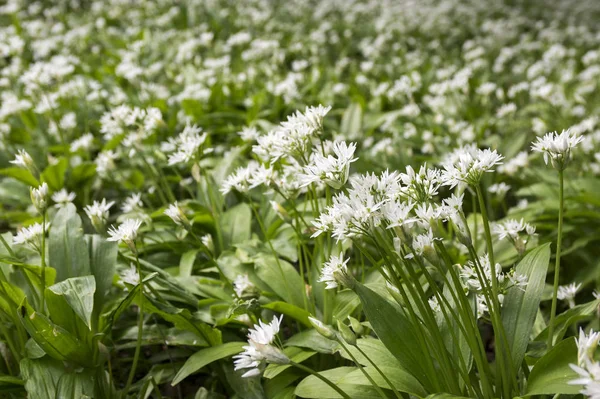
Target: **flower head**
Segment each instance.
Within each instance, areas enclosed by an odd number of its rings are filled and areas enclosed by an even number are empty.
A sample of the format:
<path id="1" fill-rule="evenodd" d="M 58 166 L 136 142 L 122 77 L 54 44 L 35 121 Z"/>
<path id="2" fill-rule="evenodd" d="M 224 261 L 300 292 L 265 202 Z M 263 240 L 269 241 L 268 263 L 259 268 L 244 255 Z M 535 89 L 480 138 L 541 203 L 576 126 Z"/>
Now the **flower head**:
<path id="1" fill-rule="evenodd" d="M 574 298 L 582 285 L 581 283 L 571 283 L 571 284 L 558 287 L 557 298 L 561 300 L 566 300 L 570 308 L 574 308 L 575 304 Z"/>
<path id="2" fill-rule="evenodd" d="M 484 150 L 478 149 L 473 146 L 466 146 L 456 150 L 448 156 L 443 164 L 444 170 L 441 177 L 442 184 L 450 186 L 452 188 L 461 183 L 476 187 L 484 173 L 493 171 L 496 166 L 501 164 L 504 157 L 495 150 L 487 149 Z"/>
<path id="3" fill-rule="evenodd" d="M 563 130 L 562 133 L 552 132 L 548 133 L 542 137 L 538 138 L 536 142 L 532 144 L 531 151 L 543 153 L 544 161 L 547 165 L 550 158 L 553 167 L 559 170 L 564 170 L 571 158 L 571 153 L 573 148 L 583 141 L 583 137 L 577 135 L 569 130 Z"/>
<path id="4" fill-rule="evenodd" d="M 47 183 L 43 182 L 38 188 L 30 188 L 30 194 L 31 200 L 36 209 L 41 213 L 45 211 L 48 205 L 48 201 L 49 191 Z"/>
<path id="5" fill-rule="evenodd" d="M 72 192 L 69 192 L 64 188 L 59 191 L 53 194 L 51 198 L 55 203 L 55 207 L 57 208 L 61 208 L 65 206 L 69 203 L 72 203 L 75 198 L 76 198 L 76 194 Z"/>
<path id="6" fill-rule="evenodd" d="M 325 263 L 322 270 L 320 279 L 317 281 L 326 283 L 326 289 L 332 289 L 338 287 L 338 284 L 344 283 L 348 280 L 347 265 L 349 258 L 344 260 L 342 252 L 337 256 L 332 256 L 329 261 Z"/>
<path id="7" fill-rule="evenodd" d="M 43 228 L 40 223 L 36 223 L 29 226 L 21 228 L 13 239 L 13 244 L 25 244 L 29 245 L 33 249 L 39 251 L 41 248 L 41 242 L 42 234 L 44 234 Z"/>
<path id="8" fill-rule="evenodd" d="M 134 247 L 134 242 L 137 237 L 137 232 L 142 223 L 142 221 L 138 219 L 134 219 L 128 218 L 116 228 L 113 225 L 108 231 L 109 236 L 107 240 L 110 241 L 123 242 L 127 243 L 130 247 Z"/>
<path id="9" fill-rule="evenodd" d="M 105 198 L 101 202 L 95 200 L 92 205 L 87 205 L 84 209 L 85 212 L 95 229 L 100 232 L 104 230 L 104 227 L 109 216 L 109 209 L 114 205 L 113 201 L 107 203 Z"/>

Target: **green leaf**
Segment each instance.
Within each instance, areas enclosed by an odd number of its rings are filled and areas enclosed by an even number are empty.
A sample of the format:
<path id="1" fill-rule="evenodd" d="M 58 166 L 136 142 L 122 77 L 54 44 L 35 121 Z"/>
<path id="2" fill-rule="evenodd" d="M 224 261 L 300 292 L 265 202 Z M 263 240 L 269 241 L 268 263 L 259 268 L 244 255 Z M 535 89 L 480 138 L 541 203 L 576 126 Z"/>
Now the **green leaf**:
<path id="1" fill-rule="evenodd" d="M 284 354 L 292 361 L 296 363 L 301 363 L 317 353 L 314 351 L 307 351 L 297 347 L 288 347 L 283 350 Z M 291 367 L 291 364 L 269 364 L 262 375 L 266 378 L 270 379 L 274 378 L 283 372 L 287 369 Z"/>
<path id="2" fill-rule="evenodd" d="M 432 394 L 427 396 L 425 399 L 469 399 L 471 398 L 460 396 L 458 396 L 446 393 L 435 393 L 437 394 Z"/>
<path id="3" fill-rule="evenodd" d="M 516 267 L 516 273 L 527 276 L 527 285 L 524 289 L 517 287 L 511 287 L 505 297 L 502 307 L 502 320 L 511 352 L 514 368 L 518 369 L 521 364 L 531 337 L 531 333 L 542 296 L 550 257 L 550 243 L 538 247 L 528 253 L 519 263 Z"/>
<path id="4" fill-rule="evenodd" d="M 568 328 L 575 323 L 592 318 L 595 314 L 600 303 L 600 298 L 587 303 L 579 305 L 567 310 L 559 315 L 556 316 L 555 320 L 554 342 L 563 337 Z M 539 341 L 546 342 L 549 331 L 547 326 L 534 340 Z"/>
<path id="5" fill-rule="evenodd" d="M 281 298 L 287 302 L 298 307 L 303 307 L 304 302 L 303 297 L 304 283 L 297 270 L 288 262 L 267 254 L 260 254 L 254 258 L 256 275 L 266 284 Z"/>
<path id="6" fill-rule="evenodd" d="M 36 187 L 40 184 L 38 180 L 33 176 L 29 170 L 18 167 L 11 167 L 7 168 L 0 169 L 0 175 L 11 177 L 26 184 L 30 186 Z"/>
<path id="7" fill-rule="evenodd" d="M 378 337 L 393 355 L 399 360 L 400 364 L 423 384 L 427 389 L 429 386 L 429 378 L 422 363 L 424 358 L 430 354 L 420 352 L 417 333 L 411 323 L 401 310 L 373 291 L 365 286 L 357 282 L 354 289 L 360 298 L 366 318 L 371 324 Z"/>
<path id="8" fill-rule="evenodd" d="M 190 375 L 196 372 L 207 365 L 217 360 L 225 358 L 239 353 L 243 351 L 243 347 L 248 343 L 245 342 L 231 342 L 204 349 L 197 352 L 194 355 L 190 356 L 174 377 L 171 385 L 174 386 Z"/>
<path id="9" fill-rule="evenodd" d="M 113 280 L 115 266 L 117 262 L 118 247 L 117 243 L 108 241 L 100 235 L 86 235 L 86 239 L 88 251 L 90 270 L 95 279 L 96 288 L 94 296 L 94 310 L 92 320 L 92 326 L 97 325 L 97 320 L 101 312 L 107 297 L 108 292 L 112 285 L 112 278 Z"/>
<path id="10" fill-rule="evenodd" d="M 61 327 L 53 323 L 44 315 L 35 311 L 27 302 L 26 297 L 19 309 L 22 324 L 30 335 L 36 342 L 48 355 L 57 360 L 68 361 L 84 366 L 94 367 L 94 357 L 92 351 L 82 342 L 68 331 Z"/>
<path id="11" fill-rule="evenodd" d="M 56 397 L 56 386 L 58 381 L 65 371 L 63 365 L 60 361 L 47 357 L 39 359 L 24 359 L 20 361 L 20 368 L 22 377 L 25 382 L 25 388 L 30 398 L 46 398 L 51 399 Z"/>
<path id="12" fill-rule="evenodd" d="M 571 337 L 555 345 L 550 351 L 537 362 L 533 368 L 529 377 L 526 393 L 527 396 L 536 395 L 559 394 L 569 394 L 573 395 L 579 393 L 581 386 L 575 385 L 569 385 L 568 382 L 578 378 L 578 374 L 569 367 L 569 364 L 577 364 L 577 345 L 574 337 Z"/>
<path id="13" fill-rule="evenodd" d="M 323 371 L 319 371 L 320 374 L 331 381 L 352 398 L 370 399 L 381 398 L 373 386 L 355 384 L 353 380 L 347 376 L 358 368 L 352 367 L 339 367 L 332 369 Z M 310 375 L 302 380 L 296 388 L 294 393 L 298 396 L 304 398 L 341 398 L 341 395 L 328 385 L 314 375 Z"/>
<path id="14" fill-rule="evenodd" d="M 25 382 L 19 378 L 11 376 L 4 375 L 0 377 L 0 393 L 16 392 L 23 391 Z"/>
<path id="15" fill-rule="evenodd" d="M 82 222 L 73 204 L 68 204 L 59 210 L 53 220 L 49 235 L 48 247 L 49 257 L 49 265 L 56 269 L 56 277 L 59 282 L 71 277 L 77 277 L 91 274 L 88 253 L 88 249 L 83 236 Z"/>
<path id="16" fill-rule="evenodd" d="M 200 251 L 196 249 L 195 250 L 191 250 L 184 253 L 181 257 L 179 267 L 179 276 L 185 278 L 190 277 L 197 254 Z"/>
<path id="17" fill-rule="evenodd" d="M 57 163 L 47 166 L 45 170 L 41 174 L 41 180 L 47 183 L 51 191 L 58 191 L 64 187 L 65 177 L 65 173 L 68 166 L 68 162 L 66 158 L 61 158 Z"/>
<path id="18" fill-rule="evenodd" d="M 55 399 L 81 399 L 85 397 L 92 397 L 94 394 L 94 379 L 92 374 L 87 370 L 82 373 L 71 373 L 63 374 L 57 383 Z"/>
<path id="19" fill-rule="evenodd" d="M 0 281 L 0 309 L 5 313 L 13 320 L 17 321 L 17 310 L 18 306 L 22 301 L 25 297 L 24 292 L 18 287 L 6 281 Z"/>
<path id="20" fill-rule="evenodd" d="M 94 294 L 96 290 L 96 283 L 93 276 L 86 276 L 80 277 L 69 278 L 52 286 L 47 289 L 56 295 L 63 296 L 66 301 L 80 319 L 84 322 L 87 327 L 91 329 L 91 317 L 94 305 Z"/>
<path id="21" fill-rule="evenodd" d="M 359 137 L 362 125 L 362 117 L 363 113 L 360 104 L 356 103 L 352 103 L 345 111 L 342 118 L 340 129 L 341 134 L 347 139 L 354 139 Z"/>
<path id="22" fill-rule="evenodd" d="M 325 338 L 314 329 L 309 329 L 295 334 L 284 343 L 285 347 L 292 346 L 311 349 L 320 353 L 331 354 L 335 353 L 340 345 L 335 341 Z"/>
<path id="23" fill-rule="evenodd" d="M 249 205 L 241 203 L 225 212 L 220 220 L 224 248 L 227 248 L 233 245 L 244 241 L 250 239 L 251 235 L 251 229 L 252 211 Z"/>
<path id="24" fill-rule="evenodd" d="M 263 308 L 272 310 L 290 317 L 300 322 L 306 326 L 310 328 L 311 325 L 308 318 L 311 314 L 305 310 L 293 305 L 287 303 L 285 302 L 278 301 L 274 302 L 271 302 L 262 306 Z"/>

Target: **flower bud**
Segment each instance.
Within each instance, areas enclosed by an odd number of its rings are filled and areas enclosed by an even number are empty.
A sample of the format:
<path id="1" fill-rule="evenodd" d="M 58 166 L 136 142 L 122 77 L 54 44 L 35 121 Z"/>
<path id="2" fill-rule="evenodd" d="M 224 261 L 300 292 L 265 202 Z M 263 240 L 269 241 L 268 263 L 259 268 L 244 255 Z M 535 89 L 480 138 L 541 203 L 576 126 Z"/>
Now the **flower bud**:
<path id="1" fill-rule="evenodd" d="M 350 324 L 356 335 L 361 336 L 364 332 L 365 329 L 363 325 L 357 319 L 350 316 L 348 316 L 348 318 L 350 322 Z"/>
<path id="2" fill-rule="evenodd" d="M 316 329 L 318 333 L 327 338 L 332 340 L 336 340 L 336 333 L 331 327 L 312 317 L 308 317 L 309 320 L 312 326 Z"/>
<path id="3" fill-rule="evenodd" d="M 37 188 L 30 188 L 30 194 L 31 200 L 36 209 L 41 213 L 44 213 L 47 208 L 48 202 L 48 186 L 45 182 Z"/>
<path id="4" fill-rule="evenodd" d="M 272 208 L 281 219 L 287 222 L 290 221 L 290 217 L 287 211 L 278 203 L 274 201 L 270 201 L 270 203 Z"/>
<path id="5" fill-rule="evenodd" d="M 337 322 L 338 332 L 339 330 L 341 336 L 349 345 L 356 346 L 357 341 L 356 338 L 355 334 L 350 330 L 350 328 L 338 320 Z"/>

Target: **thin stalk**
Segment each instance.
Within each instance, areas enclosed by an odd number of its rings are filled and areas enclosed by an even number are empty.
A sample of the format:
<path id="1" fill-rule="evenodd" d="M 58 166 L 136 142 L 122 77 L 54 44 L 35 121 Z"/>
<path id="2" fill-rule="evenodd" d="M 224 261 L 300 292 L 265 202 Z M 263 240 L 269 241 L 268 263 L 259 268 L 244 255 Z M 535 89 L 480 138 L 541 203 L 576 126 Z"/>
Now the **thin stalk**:
<path id="1" fill-rule="evenodd" d="M 318 378 L 324 382 L 337 392 L 341 396 L 346 399 L 351 399 L 351 397 L 340 388 L 333 382 L 316 371 L 308 367 L 301 364 L 290 361 L 291 365 L 311 374 Z"/>
<path id="2" fill-rule="evenodd" d="M 144 318 L 143 306 L 144 298 L 144 291 L 143 278 L 141 274 L 141 268 L 138 255 L 137 250 L 135 250 L 136 262 L 136 266 L 139 279 L 140 291 L 139 293 L 140 299 L 138 321 L 138 330 L 136 344 L 136 348 L 134 354 L 133 362 L 127 381 L 126 385 L 122 393 L 122 397 L 126 397 L 128 391 L 132 383 L 140 356 L 142 339 Z"/>
<path id="3" fill-rule="evenodd" d="M 41 274 L 41 302 L 40 311 L 45 315 L 45 299 L 46 277 L 45 247 L 46 225 L 46 212 L 45 209 L 42 213 L 42 230 L 41 249 L 40 253 L 41 259 L 41 265 L 42 269 Z"/>
<path id="4" fill-rule="evenodd" d="M 558 228 L 557 246 L 556 251 L 554 277 L 553 292 L 551 310 L 549 326 L 547 346 L 548 350 L 552 349 L 553 343 L 554 326 L 557 304 L 557 296 L 559 281 L 561 253 L 562 235 L 564 204 L 564 174 L 563 170 L 559 170 L 559 205 Z"/>
<path id="5" fill-rule="evenodd" d="M 359 369 L 365 376 L 377 392 L 382 398 L 386 399 L 388 398 L 381 388 L 365 370 L 363 366 L 360 364 L 356 358 L 347 347 L 344 343 L 342 339 L 338 339 L 338 342 L 341 346 L 346 352 Z"/>

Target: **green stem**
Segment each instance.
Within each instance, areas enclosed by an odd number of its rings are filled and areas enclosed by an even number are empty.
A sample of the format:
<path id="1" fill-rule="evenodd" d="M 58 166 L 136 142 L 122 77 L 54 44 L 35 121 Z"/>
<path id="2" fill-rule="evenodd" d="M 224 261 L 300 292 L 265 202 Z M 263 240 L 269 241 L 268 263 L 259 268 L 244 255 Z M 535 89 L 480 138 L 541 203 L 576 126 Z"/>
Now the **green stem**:
<path id="1" fill-rule="evenodd" d="M 333 389 L 340 395 L 345 399 L 350 399 L 352 398 L 334 383 L 330 380 L 325 377 L 321 374 L 314 370 L 301 364 L 290 361 L 291 365 L 311 374 L 323 381 Z"/>
<path id="2" fill-rule="evenodd" d="M 45 299 L 46 277 L 45 247 L 46 225 L 46 213 L 45 210 L 42 214 L 42 234 L 41 251 L 40 256 L 41 254 L 41 265 L 42 269 L 41 274 L 41 302 L 40 311 L 45 315 Z"/>
<path id="3" fill-rule="evenodd" d="M 557 246 L 556 251 L 554 276 L 553 291 L 551 310 L 550 317 L 548 338 L 547 345 L 549 351 L 553 345 L 554 321 L 556 313 L 557 301 L 557 295 L 559 284 L 561 251 L 562 235 L 564 204 L 564 174 L 563 170 L 559 170 L 559 205 L 558 228 Z"/>
<path id="4" fill-rule="evenodd" d="M 122 393 L 122 397 L 126 397 L 133 380 L 139 359 L 141 349 L 143 329 L 144 317 L 143 307 L 144 297 L 144 293 L 143 278 L 141 272 L 141 268 L 138 254 L 136 249 L 135 253 L 136 259 L 136 265 L 138 274 L 140 289 L 139 293 L 140 297 L 139 309 L 138 322 L 138 331 L 137 335 L 136 348 L 134 354 L 133 362 L 127 381 L 126 385 Z"/>

